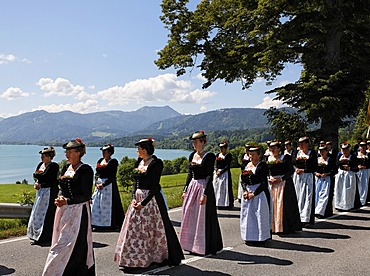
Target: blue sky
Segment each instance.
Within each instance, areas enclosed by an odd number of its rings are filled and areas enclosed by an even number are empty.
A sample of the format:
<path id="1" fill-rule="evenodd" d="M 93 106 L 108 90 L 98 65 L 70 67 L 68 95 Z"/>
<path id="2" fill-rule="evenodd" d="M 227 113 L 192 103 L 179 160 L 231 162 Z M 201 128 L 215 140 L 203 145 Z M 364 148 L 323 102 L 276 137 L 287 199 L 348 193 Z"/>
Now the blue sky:
<path id="1" fill-rule="evenodd" d="M 266 87 L 263 80 L 257 80 L 249 90 L 242 90 L 240 83 L 228 84 L 220 80 L 204 91 L 201 87 L 203 82 L 199 71 L 194 70 L 177 79 L 174 69 L 158 70 L 153 61 L 158 58 L 157 51 L 165 47 L 168 32 L 159 18 L 161 14 L 160 0 L 115 1 L 111 0 L 66 0 L 62 1 L 40 0 L 1 0 L 0 33 L 0 117 L 4 118 L 42 109 L 51 112 L 66 110 L 83 113 L 111 110 L 133 111 L 143 106 L 161 106 L 168 105 L 183 114 L 194 114 L 222 108 L 245 107 L 267 108 L 273 105 L 280 107 L 281 103 L 271 101 L 273 96 L 264 94 L 264 91 L 298 80 L 300 68 L 290 64 L 272 86 Z"/>

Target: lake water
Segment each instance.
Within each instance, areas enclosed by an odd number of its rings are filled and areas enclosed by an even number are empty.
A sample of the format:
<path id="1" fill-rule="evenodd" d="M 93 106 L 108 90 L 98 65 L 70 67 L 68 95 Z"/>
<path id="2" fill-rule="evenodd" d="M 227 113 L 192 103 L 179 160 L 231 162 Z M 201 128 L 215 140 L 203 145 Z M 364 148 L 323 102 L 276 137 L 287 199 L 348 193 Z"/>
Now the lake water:
<path id="1" fill-rule="evenodd" d="M 29 145 L 0 145 L 0 163 L 2 164 L 0 167 L 0 184 L 9 184 L 26 179 L 31 185 L 33 182 L 33 178 L 32 176 L 39 162 L 41 162 L 39 151 L 43 149 L 45 146 Z M 155 151 L 155 155 L 163 160 L 172 160 L 183 156 L 188 157 L 190 152 L 182 150 L 156 149 Z M 82 161 L 90 165 L 94 168 L 98 159 L 102 157 L 101 150 L 97 147 L 87 147 L 85 156 L 83 156 Z M 132 158 L 137 158 L 137 148 L 128 148 L 116 147 L 113 157 L 120 161 L 125 156 Z M 55 147 L 56 151 L 56 155 L 52 161 L 59 162 L 65 159 L 64 150 L 62 147 Z"/>

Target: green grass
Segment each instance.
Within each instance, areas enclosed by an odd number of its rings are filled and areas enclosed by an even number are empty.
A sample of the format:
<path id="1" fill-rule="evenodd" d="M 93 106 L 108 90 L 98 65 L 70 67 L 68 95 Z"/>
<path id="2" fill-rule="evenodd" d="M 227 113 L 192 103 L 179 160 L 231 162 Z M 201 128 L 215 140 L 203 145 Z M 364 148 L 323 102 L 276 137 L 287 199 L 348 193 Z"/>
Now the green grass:
<path id="1" fill-rule="evenodd" d="M 23 184 L 0 184 L 0 202 L 3 203 L 17 203 L 20 199 L 20 194 L 22 194 L 22 191 L 30 191 L 33 198 L 34 199 L 36 194 L 36 190 L 34 189 L 33 185 Z"/>
<path id="2" fill-rule="evenodd" d="M 167 203 L 170 208 L 180 207 L 182 205 L 182 201 L 181 197 L 187 176 L 186 172 L 181 174 L 171 175 L 165 175 L 161 177 L 161 184 L 163 192 L 166 197 Z M 18 203 L 22 191 L 30 191 L 33 199 L 35 198 L 36 192 L 32 185 L 20 184 L 0 184 L 0 203 Z M 23 219 L 0 219 L 0 239 L 25 235 L 27 230 L 27 221 Z M 130 191 L 126 191 L 123 187 L 119 187 L 119 190 L 124 211 L 126 212 L 131 201 L 132 196 Z M 231 169 L 233 186 L 234 197 L 236 198 L 237 194 L 240 169 L 236 168 Z"/>

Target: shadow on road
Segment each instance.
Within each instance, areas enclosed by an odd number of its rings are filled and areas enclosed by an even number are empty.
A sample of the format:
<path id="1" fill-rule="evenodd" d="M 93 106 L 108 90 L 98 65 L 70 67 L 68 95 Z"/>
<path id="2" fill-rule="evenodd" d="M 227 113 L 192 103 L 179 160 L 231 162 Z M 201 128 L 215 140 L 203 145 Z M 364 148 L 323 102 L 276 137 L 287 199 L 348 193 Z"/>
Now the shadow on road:
<path id="1" fill-rule="evenodd" d="M 218 213 L 218 217 L 221 218 L 240 218 L 240 214 L 224 214 Z"/>
<path id="2" fill-rule="evenodd" d="M 93 248 L 103 248 L 109 246 L 108 244 L 101 243 L 97 242 L 93 242 Z"/>
<path id="3" fill-rule="evenodd" d="M 275 240 L 271 240 L 266 243 L 264 247 L 272 249 L 295 250 L 294 251 L 308 252 L 329 253 L 333 253 L 334 251 L 333 249 L 329 248 L 319 247 L 310 245 L 293 243 L 282 241 Z"/>
<path id="4" fill-rule="evenodd" d="M 15 269 L 6 267 L 1 265 L 0 266 L 0 275 L 9 275 L 15 273 Z"/>
<path id="5" fill-rule="evenodd" d="M 295 238 L 293 239 L 300 238 L 307 238 L 311 239 L 315 238 L 324 239 L 347 239 L 351 238 L 350 236 L 346 235 L 330 233 L 318 232 L 309 231 L 305 230 L 305 231 L 298 232 L 293 234 L 285 235 L 280 235 L 280 237 L 284 239 Z"/>
<path id="6" fill-rule="evenodd" d="M 335 220 L 353 220 L 366 221 L 370 221 L 370 218 L 369 217 L 365 217 L 352 215 L 342 215 L 335 217 Z M 367 214 L 369 213 L 367 212 L 366 212 Z"/>
<path id="7" fill-rule="evenodd" d="M 370 227 L 361 226 L 353 225 L 348 225 L 327 221 L 325 222 L 316 224 L 311 228 L 316 229 L 337 229 L 356 230 L 370 230 Z"/>
<path id="8" fill-rule="evenodd" d="M 212 275 L 213 276 L 231 276 L 231 274 L 229 274 L 217 271 L 201 270 L 194 267 L 192 267 L 188 265 L 181 265 L 181 272 L 176 269 L 176 267 L 170 270 L 166 270 L 165 275 L 187 276 L 191 275 L 192 276 L 204 276 L 202 275 L 208 276 Z M 163 272 L 159 272 L 158 274 L 154 273 L 154 275 L 163 275 Z"/>
<path id="9" fill-rule="evenodd" d="M 177 221 L 171 220 L 172 225 L 175 227 L 181 227 L 181 222 Z"/>
<path id="10" fill-rule="evenodd" d="M 243 253 L 231 251 L 225 251 L 215 256 L 209 257 L 211 259 L 220 259 L 224 260 L 237 261 L 239 265 L 240 264 L 242 265 L 257 264 L 270 264 L 284 266 L 293 264 L 293 262 L 289 260 L 280 259 L 268 256 L 255 255 L 251 255 Z"/>

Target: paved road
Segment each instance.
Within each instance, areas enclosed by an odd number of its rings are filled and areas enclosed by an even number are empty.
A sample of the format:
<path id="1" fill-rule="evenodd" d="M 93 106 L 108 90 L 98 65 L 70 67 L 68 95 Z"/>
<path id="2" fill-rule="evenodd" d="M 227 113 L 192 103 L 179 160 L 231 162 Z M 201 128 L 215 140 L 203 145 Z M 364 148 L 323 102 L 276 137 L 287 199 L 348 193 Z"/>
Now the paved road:
<path id="1" fill-rule="evenodd" d="M 370 275 L 370 207 L 365 207 L 355 212 L 346 212 L 338 213 L 329 219 L 318 220 L 314 227 L 292 235 L 282 237 L 274 235 L 272 240 L 262 247 L 254 247 L 248 246 L 240 239 L 239 226 L 239 209 L 237 206 L 233 211 L 219 211 L 219 217 L 224 243 L 224 250 L 215 256 L 200 257 L 186 254 L 186 259 L 181 266 L 172 268 L 166 267 L 151 267 L 145 270 L 137 270 L 125 274 L 188 275 L 292 275 Z M 48 251 L 48 247 L 30 246 L 29 241 L 25 236 L 20 238 L 0 241 L 0 275 L 22 275 L 26 276 L 41 275 L 44 264 Z M 125 275 L 113 260 L 113 254 L 118 235 L 117 232 L 100 233 L 94 231 L 93 236 L 97 275 Z M 177 232 L 180 224 L 181 209 L 172 209 L 170 215 Z"/>

